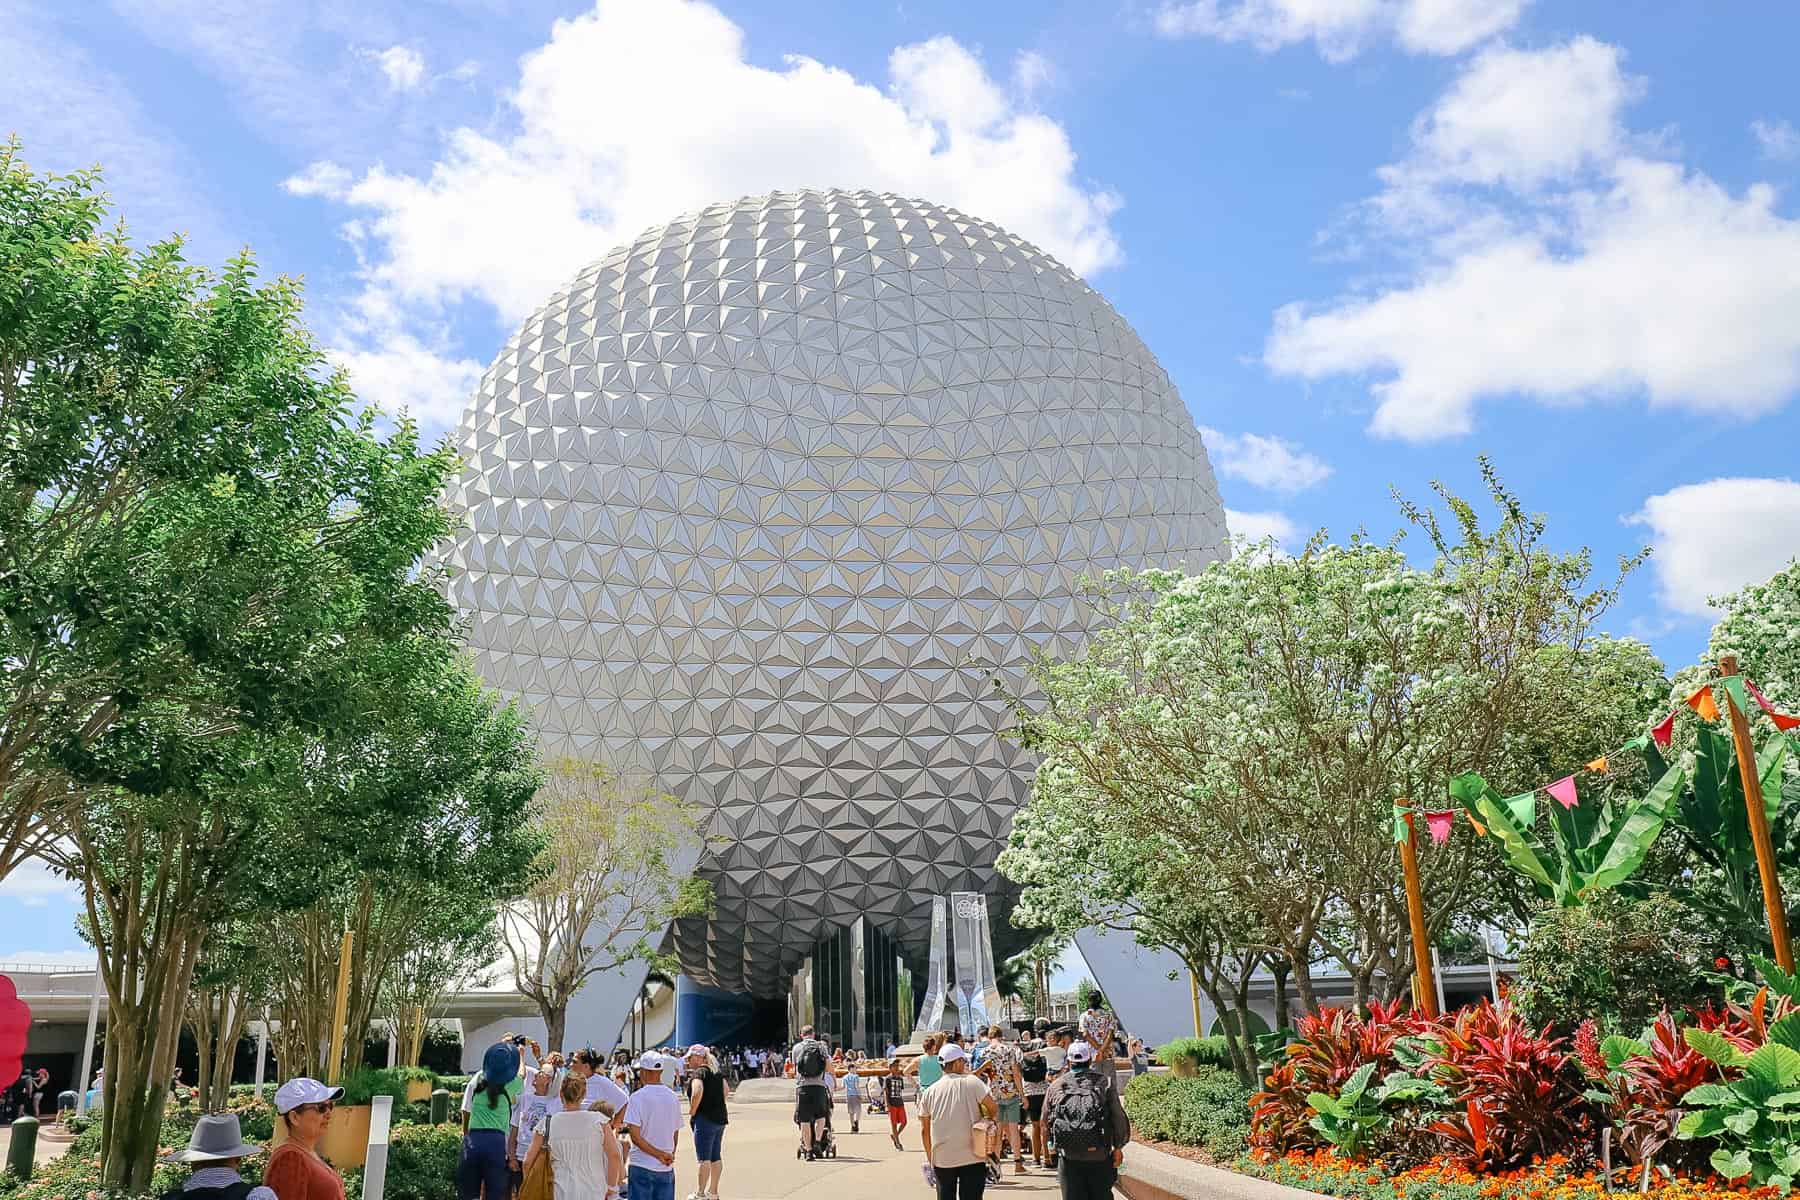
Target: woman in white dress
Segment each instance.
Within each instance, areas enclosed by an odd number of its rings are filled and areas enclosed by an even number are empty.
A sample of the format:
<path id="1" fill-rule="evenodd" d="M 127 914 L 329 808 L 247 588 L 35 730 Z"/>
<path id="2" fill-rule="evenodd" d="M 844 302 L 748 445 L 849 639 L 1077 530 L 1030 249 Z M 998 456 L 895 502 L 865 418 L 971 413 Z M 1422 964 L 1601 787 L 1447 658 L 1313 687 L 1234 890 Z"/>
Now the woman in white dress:
<path id="1" fill-rule="evenodd" d="M 539 1123 L 528 1152 L 525 1169 L 528 1174 L 537 1155 L 548 1152 L 553 1171 L 555 1200 L 606 1200 L 613 1195 L 605 1145 L 608 1116 L 584 1109 L 585 1079 L 572 1072 L 563 1079 L 560 1093 L 563 1110 L 548 1114 Z"/>

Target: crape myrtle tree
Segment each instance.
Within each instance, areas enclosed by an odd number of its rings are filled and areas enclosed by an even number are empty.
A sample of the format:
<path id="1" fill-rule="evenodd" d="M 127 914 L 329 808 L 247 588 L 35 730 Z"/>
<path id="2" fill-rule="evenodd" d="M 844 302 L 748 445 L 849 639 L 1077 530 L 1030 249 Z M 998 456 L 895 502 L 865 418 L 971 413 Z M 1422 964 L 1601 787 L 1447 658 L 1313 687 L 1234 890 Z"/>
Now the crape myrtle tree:
<path id="1" fill-rule="evenodd" d="M 1544 546 L 1542 520 L 1528 515 L 1482 463 L 1499 520 L 1488 532 L 1470 504 L 1440 489 L 1451 518 L 1402 502 L 1402 512 L 1431 541 L 1432 565 L 1415 568 L 1396 544 L 1312 542 L 1298 557 L 1246 552 L 1191 576 L 1162 571 L 1109 575 L 1096 598 L 1104 621 L 1081 655 L 1067 661 L 1037 660 L 1030 673 L 1038 697 L 1020 705 L 1019 737 L 1045 756 L 1021 827 L 1028 837 L 1040 812 L 1121 843 L 1122 854 L 1102 857 L 1098 870 L 1139 870 L 1131 854 L 1183 863 L 1218 887 L 1214 929 L 1262 948 L 1291 970 L 1301 1005 L 1315 1009 L 1311 965 L 1332 960 L 1350 975 L 1358 1002 L 1403 990 L 1413 966 L 1392 829 L 1395 800 L 1446 809 L 1448 779 L 1471 768 L 1521 791 L 1546 781 L 1575 745 L 1602 754 L 1636 731 L 1665 688 L 1659 664 L 1640 643 L 1595 637 L 1590 627 L 1616 595 L 1616 585 L 1592 589 L 1587 553 L 1559 554 Z M 1511 903 L 1505 872 L 1473 852 L 1466 824 L 1445 845 L 1421 856 L 1430 930 L 1485 917 Z M 1097 894 L 1110 906 L 1129 893 L 1149 919 L 1162 897 L 1126 876 Z M 1002 860 L 1007 874 L 1026 870 L 1015 858 Z"/>
<path id="2" fill-rule="evenodd" d="M 1014 920 L 1046 925 L 1056 932 L 1042 944 L 1062 946 L 1079 929 L 1097 927 L 1131 934 L 1140 944 L 1167 950 L 1182 960 L 1218 1013 L 1248 1014 L 1250 975 L 1274 954 L 1247 907 L 1231 895 L 1231 886 L 1205 862 L 1196 862 L 1180 839 L 1159 836 L 1139 837 L 1094 819 L 1094 812 L 1051 800 L 1078 794 L 1041 777 L 1068 768 L 1052 759 L 1040 766 L 1039 792 L 1046 802 L 1035 801 L 1018 814 L 1009 842 L 997 861 L 1002 873 L 1023 885 Z M 1255 1052 L 1237 1032 L 1250 1026 L 1241 1020 L 1221 1022 L 1235 1071 L 1246 1084 L 1254 1080 Z"/>
<path id="3" fill-rule="evenodd" d="M 422 450 L 410 423 L 383 435 L 301 326 L 298 286 L 284 279 L 261 283 L 247 253 L 216 274 L 186 263 L 178 239 L 136 248 L 106 221 L 94 175 L 33 176 L 10 146 L 0 156 L 0 650 L 8 708 L 0 733 L 0 868 L 32 851 L 83 884 L 86 933 L 94 939 L 109 1009 L 102 1147 L 104 1185 L 133 1192 L 147 1189 L 180 1025 L 208 933 L 254 906 L 304 904 L 358 830 L 376 819 L 354 788 L 307 789 L 323 750 L 357 740 L 443 662 L 452 617 L 426 556 L 452 525 L 439 497 L 455 460 L 446 448 Z M 383 801 L 403 810 L 427 800 L 390 793 Z"/>
<path id="4" fill-rule="evenodd" d="M 519 714 L 484 689 L 467 660 L 446 645 L 436 670 L 419 675 L 361 736 L 318 747 L 309 764 L 307 795 L 357 816 L 333 834 L 340 852 L 311 890 L 314 900 L 271 925 L 266 935 L 274 970 L 273 1001 L 280 1061 L 329 1073 L 335 1065 L 324 1061 L 330 1047 L 344 932 L 351 933 L 344 1052 L 350 1057 L 337 1070 L 355 1064 L 385 987 L 404 958 L 430 948 L 440 951 L 482 948 L 457 946 L 467 926 L 488 927 L 498 901 L 524 892 L 540 842 L 529 823 L 529 805 L 540 779 Z"/>
<path id="5" fill-rule="evenodd" d="M 534 804 L 533 827 L 541 841 L 529 890 L 502 910 L 501 930 L 516 987 L 536 1004 L 545 1023 L 550 1047 L 563 1046 L 568 1002 L 589 978 L 639 960 L 661 963 L 653 944 L 671 920 L 708 913 L 712 904 L 711 886 L 687 870 L 703 846 L 701 815 L 695 807 L 671 795 L 637 785 L 603 763 L 566 757 L 552 763 Z"/>

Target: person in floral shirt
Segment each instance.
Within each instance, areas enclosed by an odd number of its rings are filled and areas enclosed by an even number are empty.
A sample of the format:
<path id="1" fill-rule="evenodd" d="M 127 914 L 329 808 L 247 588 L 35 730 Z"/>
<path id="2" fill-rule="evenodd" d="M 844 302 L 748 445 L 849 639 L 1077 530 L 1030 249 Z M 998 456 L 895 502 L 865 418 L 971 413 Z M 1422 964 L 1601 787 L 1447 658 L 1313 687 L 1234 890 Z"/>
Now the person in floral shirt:
<path id="1" fill-rule="evenodd" d="M 1004 1143 L 1010 1146 L 1014 1157 L 1015 1175 L 1024 1175 L 1026 1171 L 1021 1133 L 1025 1087 L 1021 1072 L 1022 1054 L 1016 1046 L 1004 1040 L 1002 1028 L 996 1024 L 986 1030 L 988 1040 L 982 1058 L 983 1069 L 992 1071 L 991 1094 L 998 1107 L 999 1132 Z"/>
<path id="2" fill-rule="evenodd" d="M 1118 1030 L 1118 1019 L 1104 1009 L 1104 1000 L 1100 992 L 1090 992 L 1088 1009 L 1079 1017 L 1079 1029 L 1084 1038 L 1094 1049 L 1094 1070 L 1103 1075 L 1116 1086 L 1116 1037 Z"/>

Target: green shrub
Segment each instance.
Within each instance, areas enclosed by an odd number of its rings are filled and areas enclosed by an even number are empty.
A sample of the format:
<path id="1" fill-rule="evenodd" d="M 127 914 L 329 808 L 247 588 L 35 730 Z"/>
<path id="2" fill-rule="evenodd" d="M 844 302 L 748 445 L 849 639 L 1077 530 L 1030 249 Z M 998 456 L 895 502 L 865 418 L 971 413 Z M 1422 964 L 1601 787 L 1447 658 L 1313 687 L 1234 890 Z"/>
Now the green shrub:
<path id="1" fill-rule="evenodd" d="M 394 1128 L 390 1138 L 384 1195 L 387 1200 L 443 1200 L 454 1193 L 457 1166 L 461 1142 L 460 1129 L 456 1126 L 408 1125 Z M 357 1197 L 361 1190 L 359 1177 L 356 1188 Z"/>
<path id="2" fill-rule="evenodd" d="M 435 1079 L 432 1073 L 422 1068 L 411 1067 L 381 1068 L 363 1067 L 349 1073 L 342 1081 L 344 1092 L 342 1103 L 349 1105 L 369 1104 L 375 1096 L 386 1095 L 392 1096 L 397 1107 L 405 1104 L 409 1084 L 416 1079 Z"/>
<path id="3" fill-rule="evenodd" d="M 1223 1036 L 1203 1037 L 1188 1036 L 1172 1039 L 1156 1049 L 1158 1060 L 1180 1073 L 1188 1073 L 1199 1067 L 1208 1066 L 1231 1070 L 1232 1065 L 1226 1040 Z"/>
<path id="4" fill-rule="evenodd" d="M 1703 974 L 1711 959 L 1684 906 L 1664 893 L 1636 900 L 1606 891 L 1577 907 L 1544 907 L 1535 914 L 1517 966 L 1517 981 L 1510 997 L 1518 1010 L 1534 1027 L 1552 1023 L 1566 1033 L 1590 1018 L 1604 1031 L 1637 1036 L 1665 1007 L 1676 1012 L 1711 998 L 1715 990 Z"/>
<path id="5" fill-rule="evenodd" d="M 1149 1139 L 1170 1141 L 1200 1148 L 1216 1161 L 1229 1163 L 1244 1152 L 1249 1121 L 1248 1100 L 1251 1092 L 1231 1072 L 1205 1065 L 1190 1077 L 1153 1073 L 1135 1077 L 1124 1092 L 1123 1103 L 1136 1132 Z"/>

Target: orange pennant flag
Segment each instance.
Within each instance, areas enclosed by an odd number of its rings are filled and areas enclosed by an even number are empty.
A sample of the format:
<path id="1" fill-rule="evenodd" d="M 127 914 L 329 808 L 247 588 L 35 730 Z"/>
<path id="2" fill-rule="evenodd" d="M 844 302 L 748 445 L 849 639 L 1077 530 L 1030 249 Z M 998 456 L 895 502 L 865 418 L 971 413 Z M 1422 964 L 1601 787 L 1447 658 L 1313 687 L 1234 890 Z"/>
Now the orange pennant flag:
<path id="1" fill-rule="evenodd" d="M 1595 773 L 1605 773 L 1608 768 L 1608 759 L 1605 755 L 1586 764 L 1586 769 Z"/>
<path id="2" fill-rule="evenodd" d="M 1686 702 L 1703 720 L 1716 721 L 1720 716 L 1720 711 L 1713 696 L 1711 686 L 1706 684 L 1687 698 Z"/>

